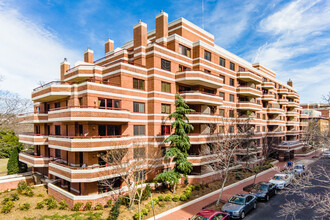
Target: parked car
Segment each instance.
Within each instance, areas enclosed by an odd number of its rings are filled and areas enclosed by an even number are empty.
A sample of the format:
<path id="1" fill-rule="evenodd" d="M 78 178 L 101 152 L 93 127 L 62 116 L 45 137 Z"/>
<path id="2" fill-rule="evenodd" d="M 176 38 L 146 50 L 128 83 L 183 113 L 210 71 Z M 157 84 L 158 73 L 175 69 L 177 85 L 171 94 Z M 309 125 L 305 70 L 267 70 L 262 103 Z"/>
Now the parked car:
<path id="1" fill-rule="evenodd" d="M 297 175 L 301 175 L 305 174 L 306 170 L 306 169 L 305 165 L 301 164 L 296 164 L 294 167 L 294 173 Z"/>
<path id="2" fill-rule="evenodd" d="M 243 193 L 239 193 L 234 195 L 229 199 L 227 203 L 223 205 L 222 210 L 226 212 L 230 215 L 231 218 L 234 218 L 239 219 L 239 218 L 243 219 L 248 212 L 252 210 L 257 208 L 257 197 L 251 194 Z"/>
<path id="3" fill-rule="evenodd" d="M 330 158 L 330 150 L 326 150 L 328 151 L 324 151 L 322 155 L 322 158 Z"/>
<path id="4" fill-rule="evenodd" d="M 272 183 L 263 181 L 256 184 L 252 184 L 247 186 L 242 189 L 247 192 L 252 193 L 256 196 L 258 200 L 262 200 L 269 201 L 270 197 L 276 194 L 276 185 Z"/>
<path id="5" fill-rule="evenodd" d="M 191 218 L 189 219 L 192 220 L 230 220 L 230 217 L 228 213 L 218 211 L 207 209 L 206 209 L 199 212 Z"/>
<path id="6" fill-rule="evenodd" d="M 269 182 L 275 184 L 276 188 L 279 189 L 284 189 L 284 187 L 288 186 L 293 177 L 293 174 L 289 173 L 285 174 L 275 174 L 274 177 L 273 176 Z"/>

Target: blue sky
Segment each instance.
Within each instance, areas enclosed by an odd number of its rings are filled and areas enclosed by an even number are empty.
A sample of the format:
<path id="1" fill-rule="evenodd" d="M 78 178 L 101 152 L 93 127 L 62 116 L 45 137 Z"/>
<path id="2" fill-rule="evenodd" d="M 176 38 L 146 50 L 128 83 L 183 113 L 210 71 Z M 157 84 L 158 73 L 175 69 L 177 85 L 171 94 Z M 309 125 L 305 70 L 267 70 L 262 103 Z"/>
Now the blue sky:
<path id="1" fill-rule="evenodd" d="M 155 28 L 155 17 L 162 9 L 169 14 L 169 21 L 183 17 L 213 34 L 218 45 L 243 58 L 250 62 L 259 62 L 276 71 L 278 78 L 283 81 L 292 80 L 301 97 L 301 102 L 313 103 L 321 101 L 322 95 L 327 94 L 330 90 L 330 1 L 324 0 L 250 0 L 230 0 L 224 1 L 204 0 L 204 14 L 202 10 L 202 0 L 158 1 L 128 1 L 84 0 L 80 1 L 58 0 L 39 1 L 33 0 L 0 0 L 0 25 L 2 32 L 0 36 L 0 75 L 4 76 L 4 81 L 0 82 L 0 90 L 7 90 L 29 98 L 32 90 L 41 81 L 46 82 L 59 79 L 59 65 L 65 56 L 72 65 L 77 61 L 83 59 L 83 52 L 89 47 L 94 50 L 96 59 L 104 56 L 104 41 L 110 38 L 115 41 L 115 47 L 119 47 L 124 43 L 132 39 L 133 27 L 139 19 L 148 24 L 148 31 Z"/>

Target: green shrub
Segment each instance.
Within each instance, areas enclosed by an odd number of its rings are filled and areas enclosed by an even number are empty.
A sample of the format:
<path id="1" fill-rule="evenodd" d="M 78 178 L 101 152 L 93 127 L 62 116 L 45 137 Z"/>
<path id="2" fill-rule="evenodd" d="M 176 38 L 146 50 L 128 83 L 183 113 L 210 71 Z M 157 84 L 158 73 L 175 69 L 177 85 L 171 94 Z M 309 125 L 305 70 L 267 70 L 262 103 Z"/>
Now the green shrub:
<path id="1" fill-rule="evenodd" d="M 106 205 L 106 207 L 111 207 L 112 205 L 112 199 L 108 199 L 110 200 L 107 200 Z"/>
<path id="2" fill-rule="evenodd" d="M 200 190 L 201 188 L 201 184 L 200 186 L 199 184 L 195 186 L 195 190 Z"/>
<path id="3" fill-rule="evenodd" d="M 129 196 L 126 196 L 122 197 L 118 200 L 120 200 L 120 204 L 123 205 L 128 206 L 130 202 L 130 200 Z"/>
<path id="4" fill-rule="evenodd" d="M 8 197 L 5 197 L 2 202 L 1 204 L 4 205 L 9 201 L 10 201 L 12 200 Z"/>
<path id="5" fill-rule="evenodd" d="M 235 179 L 238 180 L 242 180 L 244 178 L 242 174 L 237 172 L 236 174 L 235 172 Z"/>
<path id="6" fill-rule="evenodd" d="M 188 186 L 191 191 L 195 190 L 195 186 L 194 185 L 190 185 Z"/>
<path id="7" fill-rule="evenodd" d="M 92 208 L 92 202 L 87 202 L 85 205 L 83 210 L 86 211 L 90 211 Z"/>
<path id="8" fill-rule="evenodd" d="M 159 200 L 158 198 L 153 198 L 153 201 L 154 205 L 158 204 Z"/>
<path id="9" fill-rule="evenodd" d="M 169 194 L 165 196 L 165 201 L 171 201 L 172 200 L 172 196 Z"/>
<path id="10" fill-rule="evenodd" d="M 8 213 L 9 213 L 14 206 L 14 202 L 9 200 L 10 201 L 8 201 L 2 206 L 1 213 L 7 214 Z"/>
<path id="11" fill-rule="evenodd" d="M 165 199 L 163 195 L 159 195 L 158 198 L 159 201 L 164 201 L 164 199 Z"/>
<path id="12" fill-rule="evenodd" d="M 149 211 L 148 209 L 144 208 L 141 210 L 141 214 L 145 215 L 146 217 L 148 215 Z"/>
<path id="13" fill-rule="evenodd" d="M 147 203 L 145 206 L 146 209 L 151 210 L 152 208 L 152 204 L 151 203 Z"/>
<path id="14" fill-rule="evenodd" d="M 187 191 L 183 194 L 185 195 L 187 199 L 190 199 L 191 195 L 191 191 Z"/>
<path id="15" fill-rule="evenodd" d="M 180 197 L 181 196 L 176 195 L 171 199 L 175 202 L 179 201 Z"/>
<path id="16" fill-rule="evenodd" d="M 15 201 L 19 200 L 19 197 L 17 193 L 12 193 L 14 194 L 10 194 L 10 197 L 11 201 Z"/>
<path id="17" fill-rule="evenodd" d="M 22 210 L 29 210 L 30 208 L 30 203 L 23 203 L 21 207 L 21 205 L 19 205 L 19 209 Z"/>
<path id="18" fill-rule="evenodd" d="M 36 208 L 37 209 L 43 209 L 44 207 L 44 201 L 41 201 L 37 203 Z"/>
<path id="19" fill-rule="evenodd" d="M 96 203 L 94 207 L 95 210 L 103 210 L 103 205 L 100 203 Z"/>
<path id="20" fill-rule="evenodd" d="M 181 201 L 186 201 L 187 199 L 186 195 L 181 195 L 180 198 Z"/>
<path id="21" fill-rule="evenodd" d="M 22 194 L 28 196 L 29 197 L 33 197 L 34 195 L 34 193 L 30 187 L 26 188 L 25 192 Z"/>
<path id="22" fill-rule="evenodd" d="M 81 208 L 83 204 L 82 202 L 78 202 L 74 204 L 72 210 L 75 211 L 79 211 Z"/>
<path id="23" fill-rule="evenodd" d="M 185 186 L 189 185 L 189 182 L 187 177 L 185 177 L 184 181 L 184 185 L 187 185 Z"/>
<path id="24" fill-rule="evenodd" d="M 147 184 L 142 194 L 142 200 L 147 200 L 150 196 L 151 192 L 151 188 L 149 184 Z"/>
<path id="25" fill-rule="evenodd" d="M 19 162 L 18 158 L 19 154 L 19 150 L 16 146 L 12 151 L 10 155 L 9 159 L 7 163 L 7 173 L 8 175 L 15 174 L 19 173 L 20 169 L 19 171 Z"/>
<path id="26" fill-rule="evenodd" d="M 19 194 L 22 194 L 25 189 L 27 189 L 28 186 L 26 182 L 24 181 L 20 181 L 18 184 L 17 190 Z"/>
<path id="27" fill-rule="evenodd" d="M 44 203 L 46 204 L 47 208 L 47 210 L 53 209 L 57 208 L 57 204 L 54 198 L 53 197 L 49 197 L 49 198 L 44 199 Z"/>
<path id="28" fill-rule="evenodd" d="M 59 209 L 62 210 L 66 210 L 68 208 L 68 204 L 63 200 L 59 202 Z"/>
<path id="29" fill-rule="evenodd" d="M 120 213 L 120 199 L 117 199 L 116 203 L 114 205 L 111 210 L 109 215 L 108 220 L 117 220 L 118 217 Z"/>
<path id="30" fill-rule="evenodd" d="M 139 220 L 139 213 L 137 212 L 134 216 L 134 220 Z M 140 212 L 141 218 L 142 219 L 144 215 L 141 213 Z"/>
<path id="31" fill-rule="evenodd" d="M 44 197 L 44 195 L 42 194 L 38 194 L 37 197 Z"/>

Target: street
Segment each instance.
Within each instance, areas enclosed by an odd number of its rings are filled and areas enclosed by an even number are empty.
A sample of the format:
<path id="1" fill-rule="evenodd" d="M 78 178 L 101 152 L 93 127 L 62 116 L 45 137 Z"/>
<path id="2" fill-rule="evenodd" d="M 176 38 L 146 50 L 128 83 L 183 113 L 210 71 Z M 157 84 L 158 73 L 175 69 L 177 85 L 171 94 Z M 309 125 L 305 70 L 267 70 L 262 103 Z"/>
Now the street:
<path id="1" fill-rule="evenodd" d="M 298 203 L 301 197 L 294 195 L 289 196 L 282 192 L 271 198 L 269 202 L 258 202 L 258 206 L 256 210 L 251 211 L 246 217 L 245 219 L 249 220 L 262 219 L 264 220 L 269 219 L 295 219 L 291 216 L 286 217 L 288 218 L 283 217 L 279 217 L 278 214 L 281 208 L 280 206 L 284 204 L 286 200 L 291 201 L 289 200 L 294 200 Z M 315 209 L 304 209 L 299 212 L 297 212 L 296 219 L 323 219 L 321 218 L 316 218 L 317 214 Z M 318 168 L 318 165 L 322 165 L 326 166 L 326 170 L 329 171 L 330 161 L 329 159 L 320 159 L 309 164 L 309 169 L 314 170 Z M 324 188 L 313 188 L 308 190 L 309 193 L 321 193 L 319 192 L 329 193 L 329 190 L 325 190 Z M 325 218 L 328 219 L 330 218 Z"/>

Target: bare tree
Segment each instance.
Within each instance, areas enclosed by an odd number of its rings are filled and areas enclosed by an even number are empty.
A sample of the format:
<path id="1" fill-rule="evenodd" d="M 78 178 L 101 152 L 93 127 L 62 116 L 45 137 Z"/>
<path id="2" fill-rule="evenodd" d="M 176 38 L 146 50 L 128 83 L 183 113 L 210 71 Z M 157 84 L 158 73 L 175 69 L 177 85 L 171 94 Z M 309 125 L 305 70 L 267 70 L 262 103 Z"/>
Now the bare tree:
<path id="1" fill-rule="evenodd" d="M 330 93 L 329 91 L 327 95 L 323 95 L 322 98 L 327 104 L 330 104 Z"/>
<path id="2" fill-rule="evenodd" d="M 307 127 L 303 135 L 303 138 L 307 145 L 311 146 L 314 150 L 316 154 L 316 152 L 317 150 L 322 148 L 328 144 L 329 142 L 329 137 L 327 133 L 328 132 L 322 132 L 317 121 L 313 119 L 310 119 Z"/>

